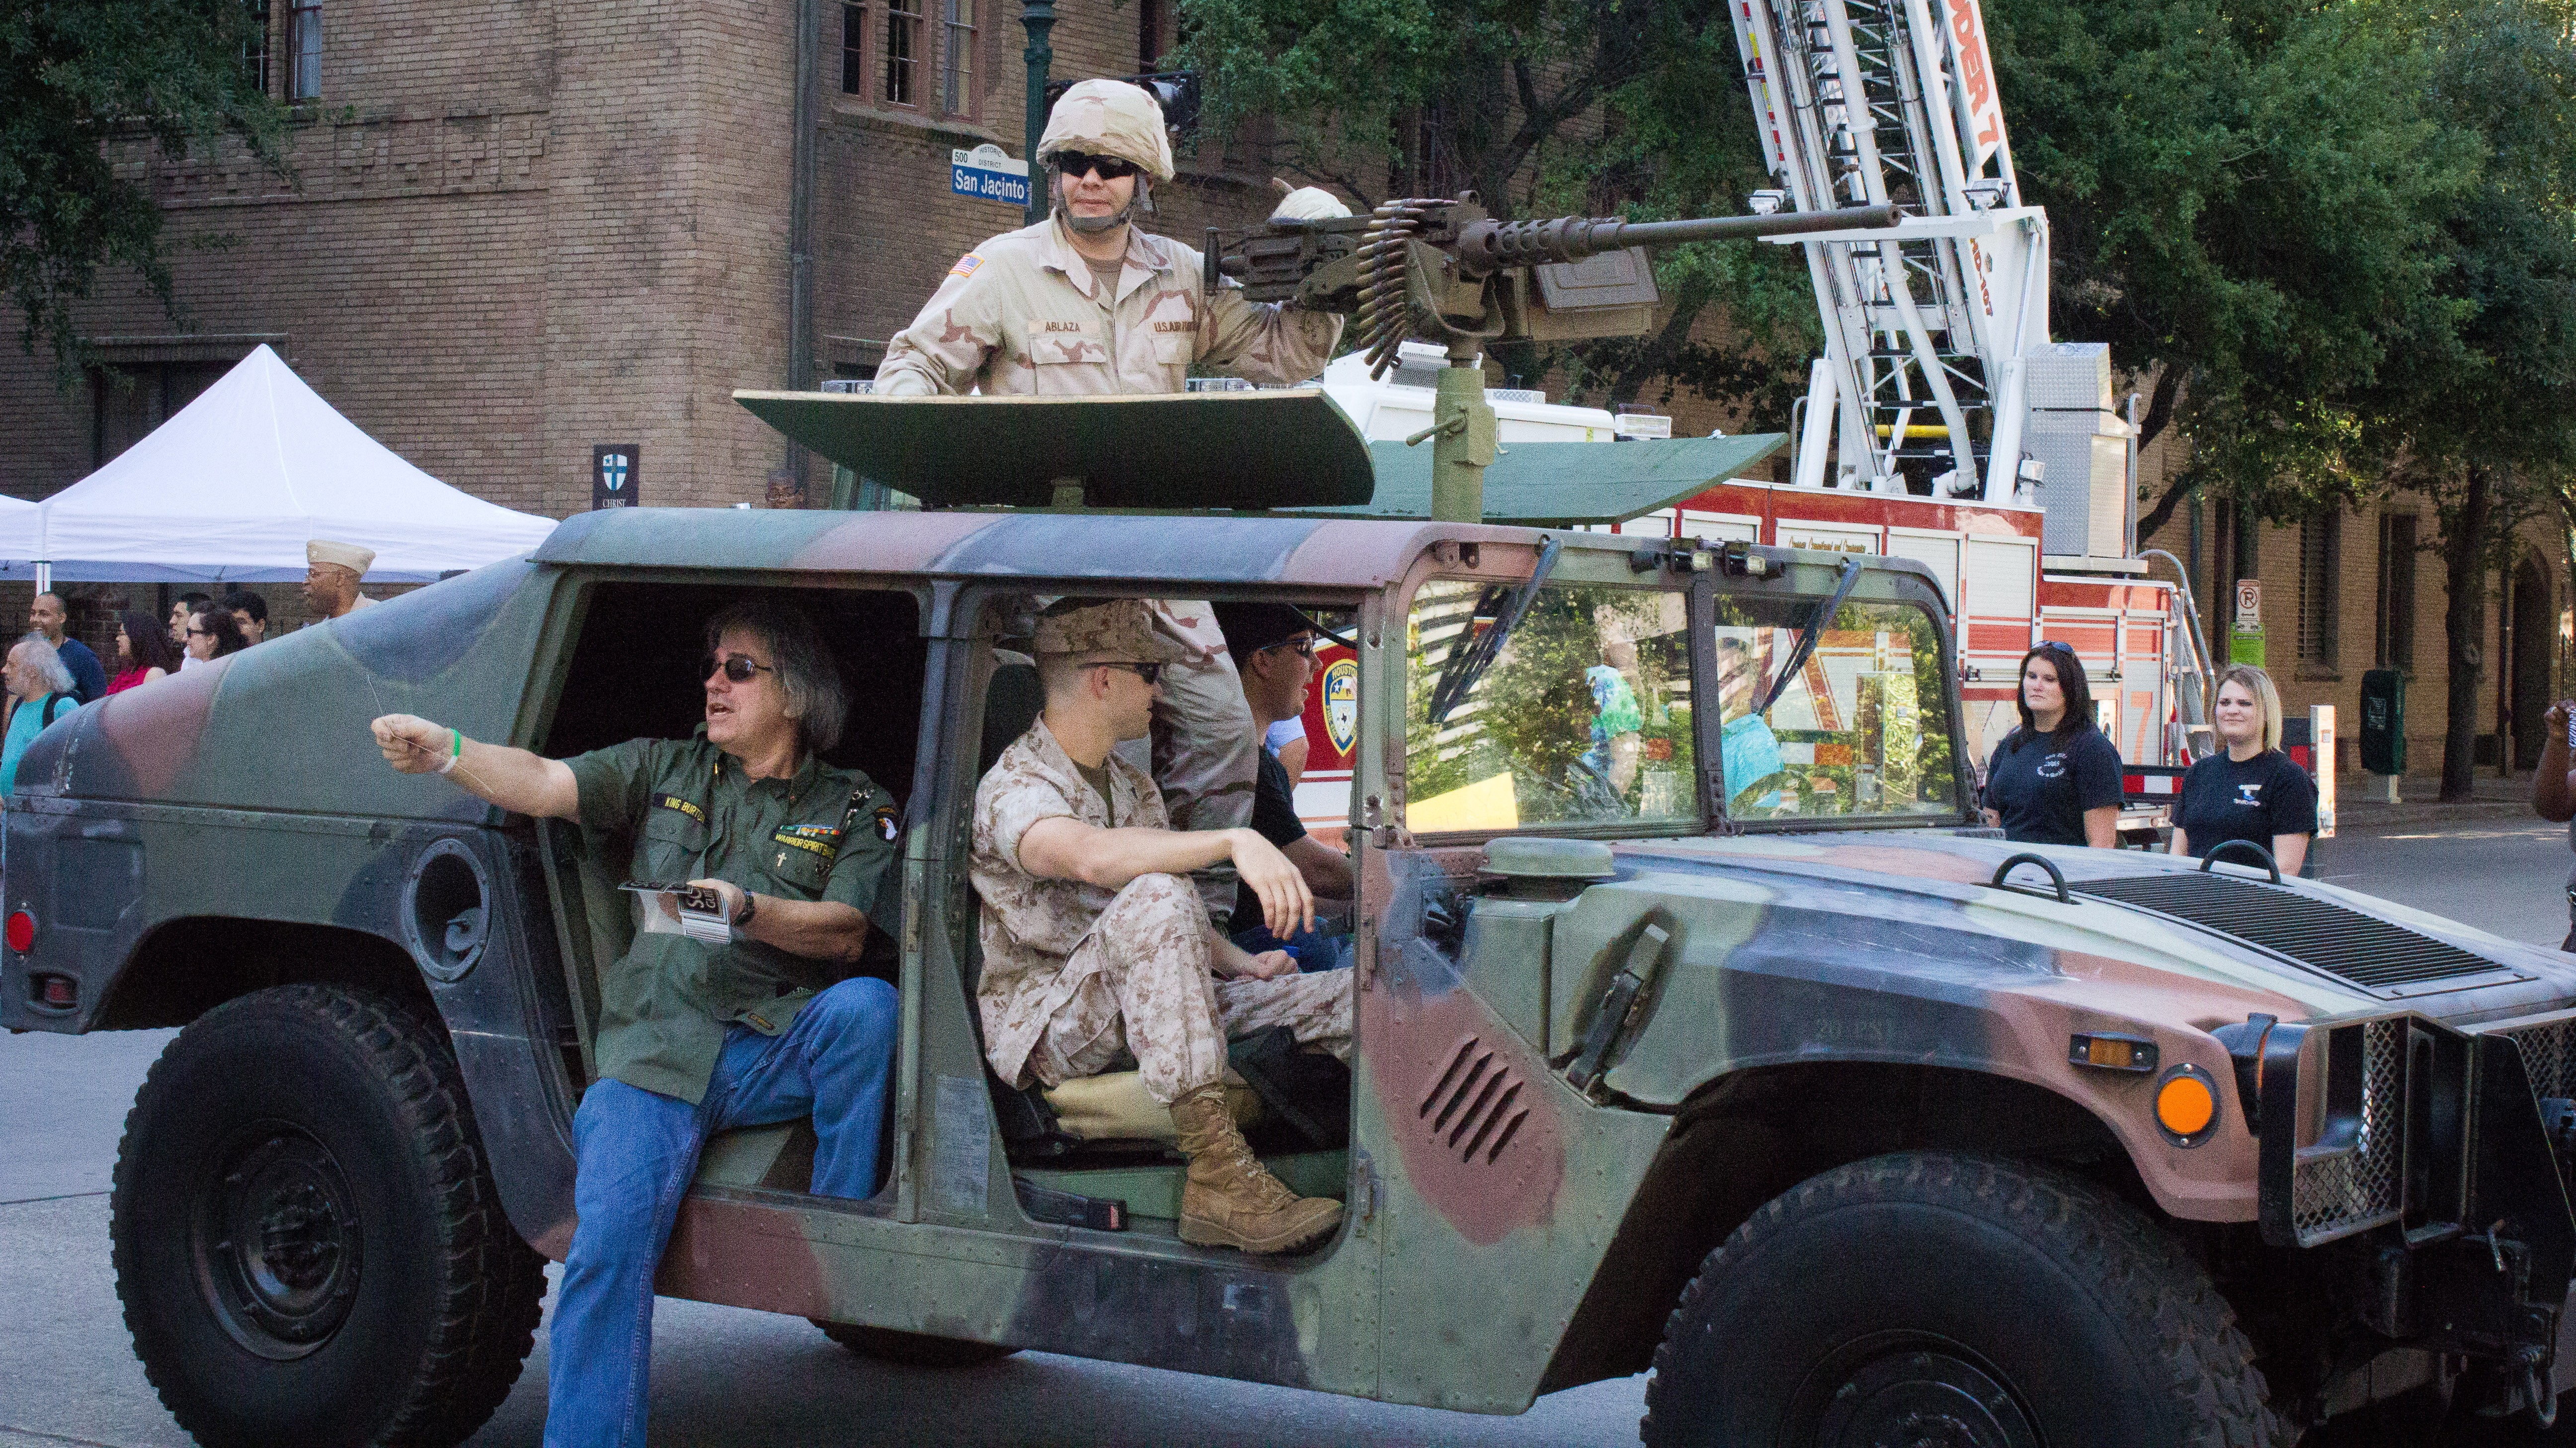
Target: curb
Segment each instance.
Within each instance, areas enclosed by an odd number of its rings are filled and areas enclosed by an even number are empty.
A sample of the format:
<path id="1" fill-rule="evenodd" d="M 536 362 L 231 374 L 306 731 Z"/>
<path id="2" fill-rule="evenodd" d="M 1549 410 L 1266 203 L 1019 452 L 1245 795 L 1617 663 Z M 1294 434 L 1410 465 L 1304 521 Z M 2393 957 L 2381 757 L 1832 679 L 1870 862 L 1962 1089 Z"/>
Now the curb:
<path id="1" fill-rule="evenodd" d="M 2435 801 L 2401 803 L 2396 805 L 2349 803 L 2338 806 L 2336 824 L 2338 833 L 2361 831 L 2398 826 L 2476 821 L 2519 820 L 2544 827 L 2549 824 L 2534 813 L 2528 801 L 2476 799 L 2445 804 Z"/>

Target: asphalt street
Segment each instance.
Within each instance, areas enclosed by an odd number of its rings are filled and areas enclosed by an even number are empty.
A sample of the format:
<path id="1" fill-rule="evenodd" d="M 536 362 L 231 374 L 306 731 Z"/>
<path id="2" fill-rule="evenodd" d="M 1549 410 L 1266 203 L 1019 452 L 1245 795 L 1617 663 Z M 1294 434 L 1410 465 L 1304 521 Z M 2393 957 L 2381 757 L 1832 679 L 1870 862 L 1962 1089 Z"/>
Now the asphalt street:
<path id="1" fill-rule="evenodd" d="M 1150 1448 L 1214 1445 L 1607 1445 L 1634 1442 L 1644 1380 L 1607 1382 L 1547 1398 L 1521 1418 L 1498 1419 L 1381 1405 L 1030 1353 L 960 1373 L 908 1370 L 857 1360 L 798 1320 L 681 1301 L 660 1304 L 654 1357 L 653 1442 L 660 1448 L 807 1448 L 921 1444 Z M 189 1441 L 158 1405 L 133 1355 L 114 1294 L 107 1249 L 108 1201 L 117 1139 L 134 1091 L 171 1032 L 86 1037 L 0 1036 L 0 1448 L 183 1448 Z M 2510 938 L 2554 945 L 2567 929 L 2561 885 L 2570 864 L 2565 832 L 2532 822 L 2501 821 L 2401 828 L 2328 842 L 2320 861 L 2325 880 L 2466 921 Z M 473 1448 L 533 1448 L 540 1440 L 546 1373 L 543 1337 L 519 1385 Z"/>

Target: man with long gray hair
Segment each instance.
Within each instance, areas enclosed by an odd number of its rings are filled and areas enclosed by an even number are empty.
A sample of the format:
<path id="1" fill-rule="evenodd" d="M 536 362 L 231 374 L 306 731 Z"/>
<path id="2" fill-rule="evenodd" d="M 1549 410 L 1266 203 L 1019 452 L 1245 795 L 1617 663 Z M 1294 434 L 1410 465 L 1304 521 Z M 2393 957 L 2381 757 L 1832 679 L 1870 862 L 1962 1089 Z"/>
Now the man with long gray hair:
<path id="1" fill-rule="evenodd" d="M 633 946 L 602 975 L 598 1073 L 574 1115 L 576 1226 L 552 1323 L 547 1448 L 643 1443 L 654 1276 L 704 1139 L 724 1129 L 813 1117 L 817 1136 L 811 1187 L 816 1195 L 860 1199 L 874 1194 L 896 1026 L 896 993 L 884 980 L 837 978 L 858 960 L 870 926 L 897 913 L 897 814 L 892 799 L 861 772 L 818 759 L 839 741 L 848 692 L 821 634 L 800 608 L 760 598 L 725 608 L 706 627 L 703 722 L 690 740 L 637 739 L 562 761 L 479 740 L 413 715 L 384 715 L 371 726 L 388 764 L 405 774 L 433 773 L 511 812 L 576 821 L 595 835 L 630 835 L 640 919 Z"/>
<path id="2" fill-rule="evenodd" d="M 5 675 L 11 710 L 4 741 L 0 739 L 0 795 L 13 790 L 18 762 L 28 745 L 53 721 L 79 706 L 72 672 L 55 647 L 40 630 L 29 633 L 10 649 L 0 673 Z"/>

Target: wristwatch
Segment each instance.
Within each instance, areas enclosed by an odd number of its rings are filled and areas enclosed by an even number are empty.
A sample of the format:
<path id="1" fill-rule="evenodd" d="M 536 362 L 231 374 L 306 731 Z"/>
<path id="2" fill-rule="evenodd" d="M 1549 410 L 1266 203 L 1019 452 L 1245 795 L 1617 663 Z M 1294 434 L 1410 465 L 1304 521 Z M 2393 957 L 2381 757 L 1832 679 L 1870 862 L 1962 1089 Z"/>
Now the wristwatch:
<path id="1" fill-rule="evenodd" d="M 736 930 L 748 926 L 755 915 L 757 896 L 745 889 L 743 896 L 743 906 L 741 912 L 732 923 Z"/>

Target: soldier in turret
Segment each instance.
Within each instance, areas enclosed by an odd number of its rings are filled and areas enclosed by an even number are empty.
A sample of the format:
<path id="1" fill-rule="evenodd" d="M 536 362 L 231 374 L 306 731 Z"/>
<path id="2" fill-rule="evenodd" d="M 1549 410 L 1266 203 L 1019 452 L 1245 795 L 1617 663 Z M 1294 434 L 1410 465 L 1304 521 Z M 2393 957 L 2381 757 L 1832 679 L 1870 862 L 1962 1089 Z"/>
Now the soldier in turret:
<path id="1" fill-rule="evenodd" d="M 880 395 L 1179 393 L 1194 362 L 1269 384 L 1292 384 L 1318 374 L 1340 337 L 1341 317 L 1245 300 L 1236 286 L 1207 292 L 1197 250 L 1137 228 L 1134 218 L 1150 211 L 1152 186 L 1175 175 L 1162 109 L 1150 93 L 1126 82 L 1095 79 L 1073 85 L 1052 110 L 1035 159 L 1046 167 L 1053 215 L 1037 225 L 991 238 L 960 258 L 914 322 L 891 340 L 874 385 Z M 1166 677 L 1151 744 L 1152 771 L 1179 829 L 1241 829 L 1251 817 L 1259 745 L 1220 629 L 1203 601 L 1157 600 L 1156 627 L 1183 650 Z M 1274 220 L 1349 215 L 1343 203 L 1319 188 L 1300 188 L 1283 197 Z M 1200 874 L 1200 892 L 1220 926 L 1231 916 L 1236 888 L 1231 871 L 1221 867 Z"/>

